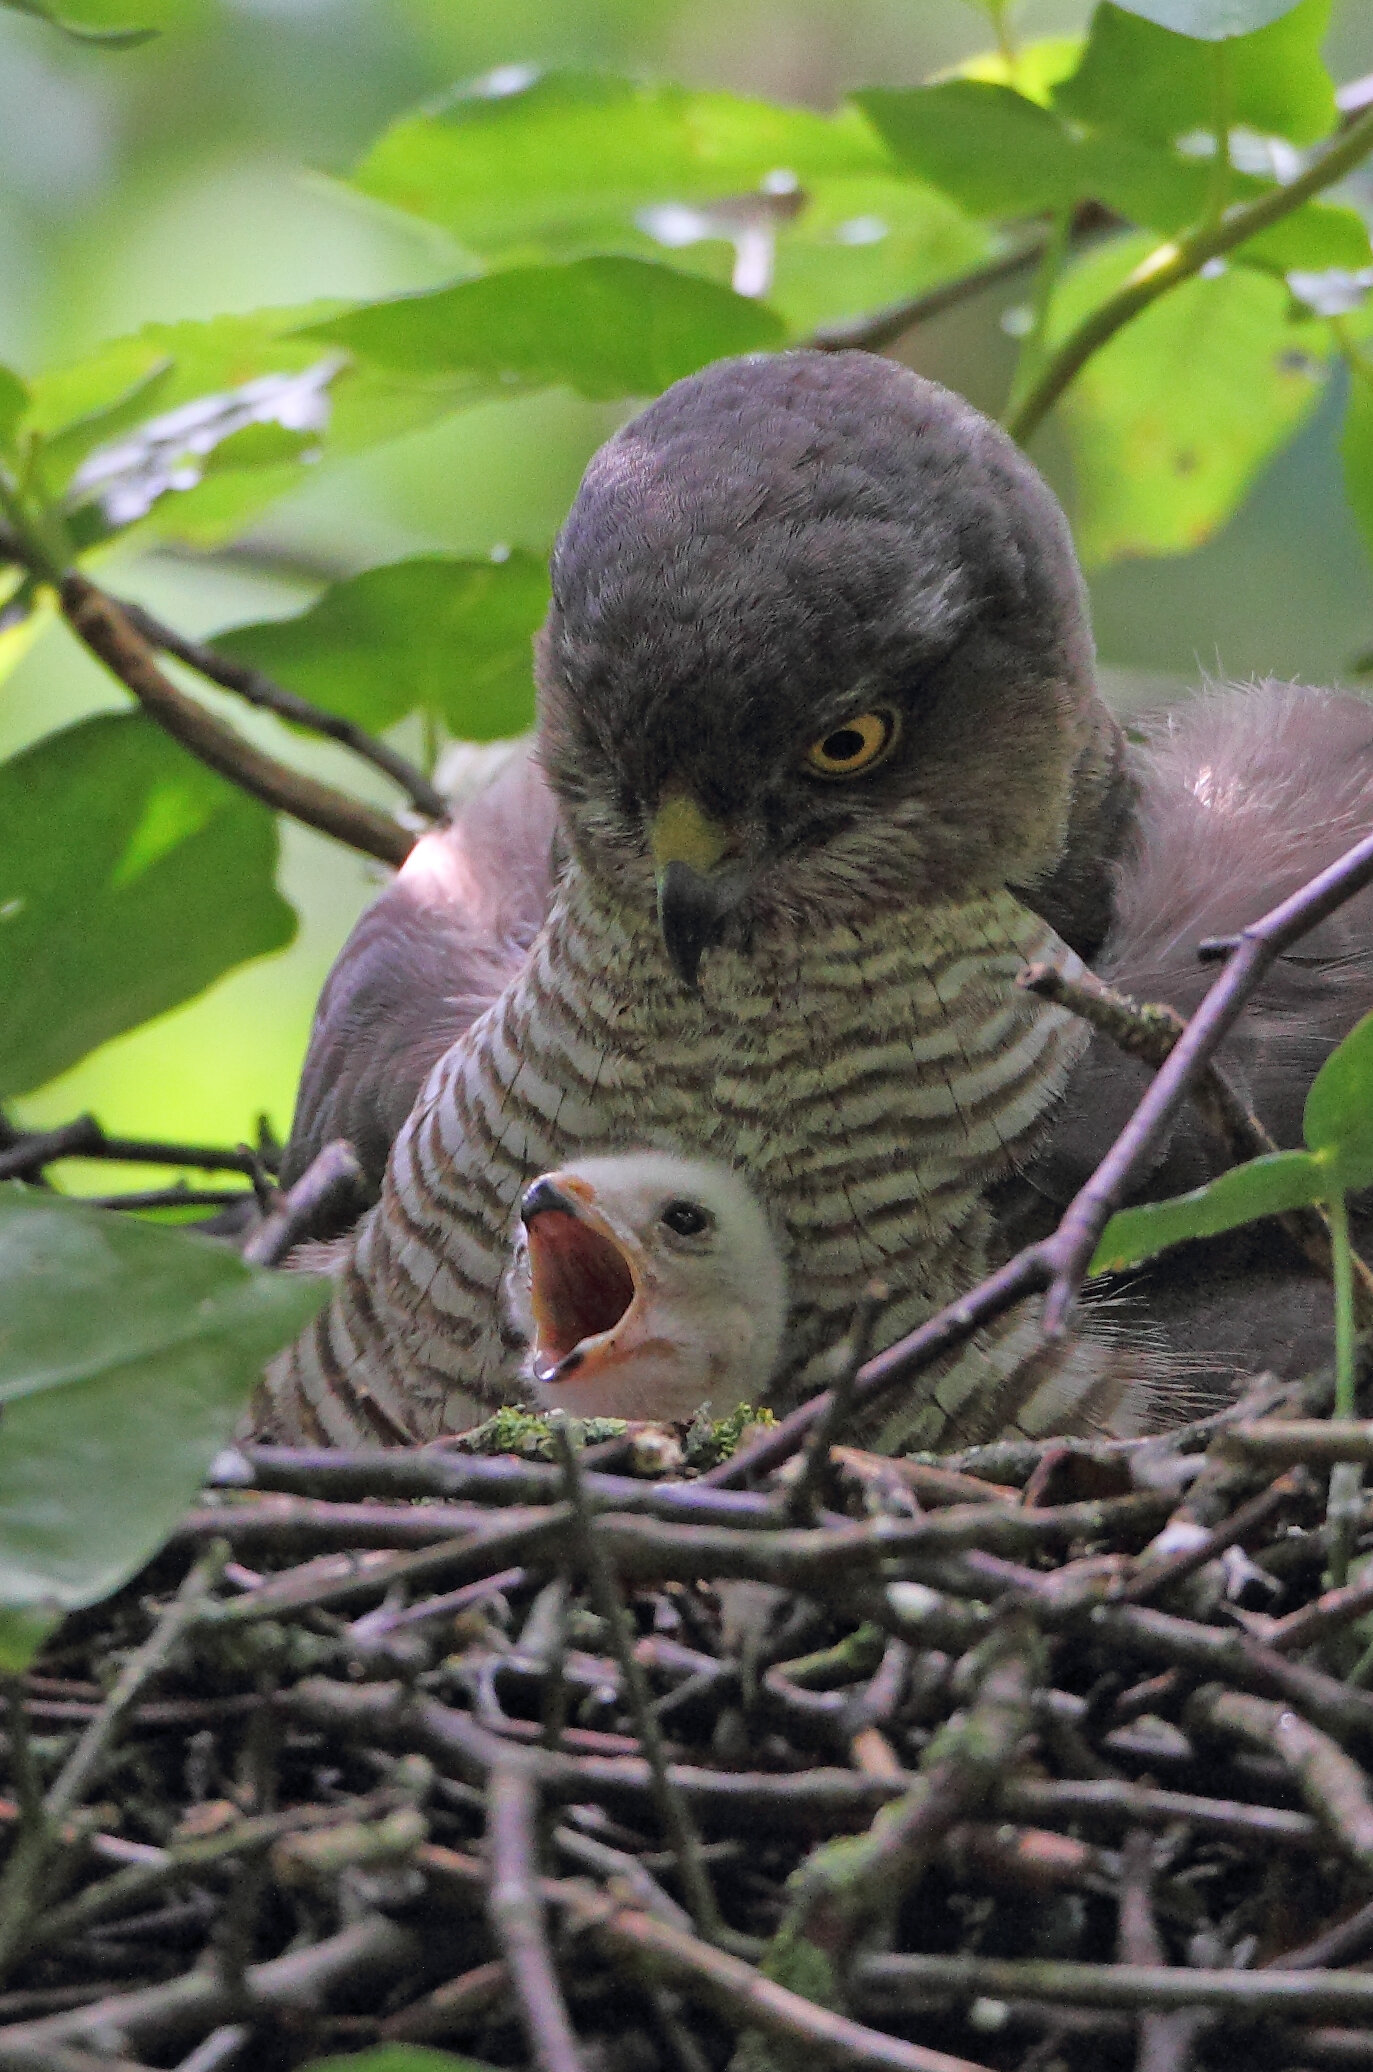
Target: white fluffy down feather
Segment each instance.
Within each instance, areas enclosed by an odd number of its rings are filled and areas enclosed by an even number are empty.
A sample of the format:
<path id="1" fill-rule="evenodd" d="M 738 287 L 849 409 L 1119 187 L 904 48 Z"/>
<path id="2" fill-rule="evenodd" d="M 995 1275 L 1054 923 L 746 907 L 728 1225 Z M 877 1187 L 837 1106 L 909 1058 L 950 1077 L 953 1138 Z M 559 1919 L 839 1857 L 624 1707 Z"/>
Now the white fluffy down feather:
<path id="1" fill-rule="evenodd" d="M 508 1314 L 528 1345 L 522 1376 L 538 1404 L 582 1415 L 685 1421 L 704 1403 L 717 1419 L 744 1401 L 761 1401 L 779 1354 L 787 1309 L 786 1272 L 779 1243 L 758 1201 L 738 1174 L 721 1164 L 652 1149 L 585 1158 L 535 1180 L 524 1194 L 505 1296 Z"/>

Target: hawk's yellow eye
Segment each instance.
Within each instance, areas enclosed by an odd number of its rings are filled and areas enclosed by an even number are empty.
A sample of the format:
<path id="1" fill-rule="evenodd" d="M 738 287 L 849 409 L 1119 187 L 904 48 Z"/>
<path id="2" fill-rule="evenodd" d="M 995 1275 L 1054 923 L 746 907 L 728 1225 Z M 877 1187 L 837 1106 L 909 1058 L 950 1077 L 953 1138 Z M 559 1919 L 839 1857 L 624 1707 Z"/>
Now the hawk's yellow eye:
<path id="1" fill-rule="evenodd" d="M 865 772 L 884 758 L 894 744 L 898 733 L 898 716 L 887 708 L 857 714 L 808 747 L 805 760 L 810 772 L 828 778 L 845 778 Z"/>

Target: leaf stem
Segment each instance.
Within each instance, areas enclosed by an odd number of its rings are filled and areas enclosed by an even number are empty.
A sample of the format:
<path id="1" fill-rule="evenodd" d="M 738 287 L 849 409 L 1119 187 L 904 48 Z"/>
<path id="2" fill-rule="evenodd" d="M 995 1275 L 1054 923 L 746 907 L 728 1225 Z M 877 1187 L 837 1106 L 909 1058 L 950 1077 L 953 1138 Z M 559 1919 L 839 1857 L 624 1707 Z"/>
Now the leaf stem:
<path id="1" fill-rule="evenodd" d="M 1008 411 L 1013 414 L 1036 380 L 1045 361 L 1049 323 L 1054 293 L 1071 243 L 1073 209 L 1063 209 L 1054 216 L 1035 277 L 1032 302 L 1032 323 L 1022 341 L 1011 384 Z"/>
<path id="2" fill-rule="evenodd" d="M 1354 168 L 1373 148 L 1373 109 L 1364 110 L 1296 179 L 1224 214 L 1217 224 L 1205 224 L 1177 239 L 1169 239 L 1147 256 L 1112 295 L 1080 321 L 1053 353 L 1030 390 L 1006 416 L 1006 428 L 1021 445 L 1027 442 L 1085 365 L 1115 334 L 1164 294 L 1201 271 L 1204 266 L 1281 221 Z"/>
<path id="3" fill-rule="evenodd" d="M 1332 1196 L 1328 1204 L 1332 1244 L 1335 1339 L 1335 1416 L 1351 1420 L 1356 1414 L 1356 1360 L 1352 1254 L 1346 1196 L 1341 1189 Z M 1327 1528 L 1329 1547 L 1328 1577 L 1330 1586 L 1339 1589 L 1346 1584 L 1358 1529 L 1363 1471 L 1360 1463 L 1343 1461 L 1332 1467 L 1327 1508 Z"/>
<path id="4" fill-rule="evenodd" d="M 1331 1235 L 1335 1310 L 1335 1355 L 1336 1361 L 1335 1414 L 1343 1419 L 1357 1416 L 1355 1396 L 1355 1327 L 1353 1285 L 1353 1257 L 1350 1236 L 1347 1199 L 1342 1191 L 1333 1197 L 1328 1205 Z"/>
<path id="5" fill-rule="evenodd" d="M 1211 45 L 1212 71 L 1212 121 L 1214 152 L 1211 182 L 1203 228 L 1211 229 L 1222 222 L 1230 194 L 1232 169 L 1230 153 L 1230 139 L 1233 94 L 1229 46 L 1226 39 Z"/>

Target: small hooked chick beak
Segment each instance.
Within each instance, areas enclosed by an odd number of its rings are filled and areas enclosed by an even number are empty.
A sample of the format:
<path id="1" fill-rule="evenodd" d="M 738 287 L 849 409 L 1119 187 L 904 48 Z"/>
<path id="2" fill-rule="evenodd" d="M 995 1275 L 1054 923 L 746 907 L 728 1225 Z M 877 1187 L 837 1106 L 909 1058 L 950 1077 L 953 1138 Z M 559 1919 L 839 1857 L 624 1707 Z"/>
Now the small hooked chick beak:
<path id="1" fill-rule="evenodd" d="M 605 1365 L 624 1358 L 638 1337 L 642 1262 L 636 1248 L 613 1232 L 596 1208 L 594 1190 L 573 1175 L 545 1175 L 527 1189 L 520 1208 L 529 1250 L 531 1307 L 536 1328 L 533 1349 L 534 1379 L 545 1385 L 558 1383 L 584 1367 Z"/>
<path id="2" fill-rule="evenodd" d="M 658 918 L 664 944 L 674 972 L 690 991 L 699 992 L 699 963 L 704 950 L 718 940 L 722 925 L 745 889 L 741 873 L 720 870 L 732 852 L 730 830 L 708 816 L 691 795 L 675 789 L 664 796 L 649 826 L 650 847 L 656 875 Z"/>

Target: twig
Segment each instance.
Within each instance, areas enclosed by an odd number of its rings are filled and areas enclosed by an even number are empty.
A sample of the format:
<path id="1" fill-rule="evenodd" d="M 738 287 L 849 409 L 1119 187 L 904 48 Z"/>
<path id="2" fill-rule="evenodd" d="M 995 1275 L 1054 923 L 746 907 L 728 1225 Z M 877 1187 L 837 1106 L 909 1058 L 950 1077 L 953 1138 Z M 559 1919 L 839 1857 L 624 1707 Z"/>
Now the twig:
<path id="1" fill-rule="evenodd" d="M 0 1882 L 0 1978 L 5 1975 L 24 1941 L 38 1884 L 52 1852 L 62 1846 L 64 1826 L 102 1766 L 125 1721 L 148 1682 L 164 1669 L 184 1633 L 198 1614 L 230 1555 L 227 1545 L 215 1543 L 189 1573 L 143 1646 L 130 1658 L 97 1714 L 81 1737 L 43 1801 L 42 1821 L 19 1835 Z"/>
<path id="2" fill-rule="evenodd" d="M 267 755 L 173 684 L 158 664 L 153 648 L 133 627 L 120 607 L 86 578 L 73 572 L 62 577 L 60 594 L 64 616 L 78 637 L 136 697 L 147 715 L 203 763 L 276 811 L 281 811 L 359 851 L 394 866 L 401 864 L 414 846 L 415 836 L 384 813 Z"/>
<path id="3" fill-rule="evenodd" d="M 1042 2000 L 1088 2007 L 1164 2010 L 1203 2007 L 1251 2019 L 1332 2015 L 1373 2016 L 1373 1976 L 1341 1972 L 1215 1970 L 1047 1960 L 1011 1960 L 946 1953 L 938 1955 L 883 1955 L 860 1958 L 854 1966 L 854 1985 L 862 2002 L 874 2011 L 897 2012 L 909 2002 L 926 2007 L 932 1999 L 963 2001 L 981 1997 Z"/>
<path id="4" fill-rule="evenodd" d="M 1355 845 L 1326 870 L 1242 932 L 1239 947 L 1207 994 L 1120 1135 L 1066 1210 L 1054 1234 L 1023 1249 L 976 1287 L 867 1363 L 857 1378 L 855 1398 L 866 1409 L 1029 1295 L 1047 1291 L 1041 1329 L 1049 1339 L 1064 1333 L 1101 1235 L 1135 1173 L 1166 1132 L 1177 1109 L 1274 962 L 1293 943 L 1373 880 L 1373 835 Z M 813 1398 L 701 1480 L 724 1489 L 771 1470 L 796 1451 L 828 1402 L 827 1393 Z M 1373 112 L 1361 119 L 1373 144 Z"/>
<path id="5" fill-rule="evenodd" d="M 635 1655 L 633 1637 L 618 1583 L 584 1488 L 573 1442 L 564 1419 L 554 1427 L 581 1556 L 586 1566 L 597 1610 L 608 1624 L 635 1727 L 649 1769 L 654 1800 L 678 1866 L 684 1897 L 696 1925 L 709 1940 L 719 1942 L 723 1930 L 715 1895 L 692 1821 L 670 1775 L 661 1726 L 653 1710 L 646 1676 Z"/>
<path id="6" fill-rule="evenodd" d="M 241 1147 L 223 1149 L 154 1140 L 125 1138 L 107 1135 L 93 1116 L 87 1115 L 48 1131 L 21 1133 L 0 1140 L 0 1180 L 26 1177 L 61 1159 L 76 1157 L 110 1162 L 192 1167 L 202 1171 L 234 1171 L 251 1177 L 259 1164 L 272 1168 L 276 1161 L 263 1152 Z"/>
<path id="7" fill-rule="evenodd" d="M 209 1969 L 195 1970 L 162 1984 L 111 1997 L 61 2015 L 0 2031 L 0 2050 L 88 2045 L 98 2051 L 104 2040 L 117 2035 L 129 2049 L 161 2053 L 185 2047 L 238 2016 L 223 1982 Z M 371 1986 L 378 1994 L 393 1981 L 424 1962 L 421 1936 L 378 1914 L 369 1914 L 322 1941 L 248 1968 L 244 1987 L 255 2012 L 309 2010 L 339 1992 L 353 1992 Z"/>
<path id="8" fill-rule="evenodd" d="M 504 1754 L 495 1762 L 487 1786 L 488 1842 L 491 1865 L 489 1909 L 524 2026 L 540 2072 L 583 2072 L 582 2061 L 548 1947 L 534 1861 L 534 1843 L 538 1806 L 537 1786 L 529 1768 L 513 1755 Z"/>
<path id="9" fill-rule="evenodd" d="M 1131 1829 L 1122 1848 L 1118 1932 L 1118 1961 L 1124 1965 L 1151 1966 L 1167 1964 L 1167 1953 L 1155 1919 L 1153 1901 L 1153 1838 L 1146 1829 Z M 1204 2010 L 1191 2008 L 1166 2010 L 1148 2009 L 1140 2013 L 1136 2072 L 1183 2072 L 1198 2032 L 1209 2020 Z"/>
<path id="10" fill-rule="evenodd" d="M 1205 1566 L 1225 1549 L 1249 1537 L 1311 1488 L 1310 1478 L 1300 1468 L 1287 1473 L 1233 1512 L 1229 1519 L 1197 1537 L 1193 1542 L 1164 1557 L 1142 1560 L 1135 1573 L 1116 1594 L 1118 1603 L 1138 1604 Z"/>
<path id="11" fill-rule="evenodd" d="M 444 821 L 450 812 L 446 801 L 423 773 L 403 755 L 350 720 L 315 705 L 258 670 L 220 653 L 214 646 L 190 640 L 134 602 L 115 599 L 133 629 L 153 647 L 173 657 L 217 685 L 301 728 L 335 741 L 388 776 L 406 793 L 417 810 L 433 820 Z"/>
<path id="12" fill-rule="evenodd" d="M 1276 1468 L 1298 1463 L 1317 1471 L 1341 1462 L 1373 1463 L 1373 1421 L 1333 1419 L 1255 1419 L 1229 1429 L 1219 1443 L 1228 1452 L 1258 1468 Z"/>
<path id="13" fill-rule="evenodd" d="M 839 1994 L 842 1965 L 864 1926 L 891 1907 L 922 1874 L 952 1827 L 968 1818 L 994 1790 L 1028 1724 L 1039 1655 L 1038 1635 L 1024 1614 L 1012 1613 L 965 1660 L 967 1680 L 976 1693 L 965 1715 L 956 1715 L 925 1751 L 920 1773 L 901 1797 L 880 1812 L 862 1840 L 824 1843 L 790 1880 L 791 1902 L 771 1949 L 767 1970 L 775 1977 L 823 1981 L 823 1999 L 833 2005 Z"/>
<path id="14" fill-rule="evenodd" d="M 981 2065 L 871 2030 L 775 1982 L 745 1962 L 644 1912 L 591 1896 L 571 1903 L 572 1920 L 612 1957 L 707 2000 L 736 2028 L 761 2030 L 787 2043 L 803 2046 L 810 2061 L 873 2072 L 987 2072 Z"/>
<path id="15" fill-rule="evenodd" d="M 908 331 L 1033 268 L 1041 258 L 1048 240 L 1048 231 L 1041 230 L 1014 247 L 929 290 L 847 322 L 819 327 L 807 342 L 812 348 L 826 352 L 859 349 L 876 352 L 896 342 Z"/>
<path id="16" fill-rule="evenodd" d="M 1329 1590 L 1313 1602 L 1276 1621 L 1266 1632 L 1266 1644 L 1279 1653 L 1294 1652 L 1342 1625 L 1373 1610 L 1373 1576 L 1367 1576 L 1360 1582 Z"/>
<path id="17" fill-rule="evenodd" d="M 252 1189 L 193 1189 L 180 1182 L 167 1188 L 78 1197 L 86 1206 L 116 1212 L 133 1212 L 172 1208 L 227 1208 L 239 1203 L 253 1202 L 255 1197 Z"/>
<path id="18" fill-rule="evenodd" d="M 562 1537 L 568 1523 L 568 1513 L 554 1509 L 516 1514 L 500 1526 L 481 1529 L 456 1544 L 438 1544 L 346 1573 L 286 1572 L 239 1599 L 206 1606 L 200 1621 L 208 1629 L 238 1628 L 322 1608 L 346 1610 L 397 1587 L 446 1581 L 455 1584 L 475 1569 L 477 1581 L 507 1563 L 510 1557 L 532 1555 Z"/>
<path id="19" fill-rule="evenodd" d="M 240 1819 L 220 1834 L 174 1841 L 164 1850 L 155 1852 L 157 1860 L 132 1864 L 38 1916 L 25 1935 L 26 1955 L 50 1947 L 97 1924 L 130 1912 L 174 1881 L 248 1854 L 260 1854 L 285 1837 L 355 1822 L 390 1806 L 393 1794 L 381 1792 L 364 1799 L 352 1799 L 332 1806 L 305 1806 Z"/>
<path id="20" fill-rule="evenodd" d="M 1291 1776 L 1307 1805 L 1345 1855 L 1367 1875 L 1373 1871 L 1373 1801 L 1365 1772 L 1333 1740 L 1287 1706 L 1215 1685 L 1203 1685 L 1189 1699 L 1185 1714 L 1190 1726 L 1215 1736 L 1239 1740 L 1277 1758 Z"/>
<path id="21" fill-rule="evenodd" d="M 1353 1739 L 1365 1746 L 1373 1746 L 1373 1696 L 1352 1688 L 1308 1665 L 1295 1663 L 1236 1628 L 1216 1628 L 1140 1606 L 1106 1605 L 1090 1613 L 1090 1628 L 1101 1641 L 1147 1661 L 1178 1665 L 1204 1677 L 1223 1678 L 1258 1697 L 1277 1697 L 1302 1708 L 1321 1730 L 1339 1740 Z"/>
<path id="22" fill-rule="evenodd" d="M 243 1247 L 242 1256 L 247 1263 L 262 1266 L 277 1266 L 303 1237 L 317 1233 L 322 1226 L 333 1229 L 345 1227 L 335 1219 L 346 1216 L 350 1204 L 359 1214 L 363 1205 L 358 1190 L 362 1169 L 352 1145 L 341 1137 L 326 1144 Z"/>
<path id="23" fill-rule="evenodd" d="M 251 2028 L 244 2024 L 226 2024 L 216 2029 L 175 2068 L 175 2072 L 224 2072 L 247 2047 L 252 2038 Z"/>
<path id="24" fill-rule="evenodd" d="M 1276 224 L 1352 170 L 1373 147 L 1373 109 L 1365 109 L 1291 181 L 1225 213 L 1219 221 L 1157 247 L 1104 302 L 1080 321 L 1050 356 L 1035 382 L 1007 419 L 1005 428 L 1021 445 L 1027 442 L 1087 362 L 1122 328 L 1165 293 L 1201 272 L 1203 267 Z"/>
<path id="25" fill-rule="evenodd" d="M 1345 1964 L 1364 1955 L 1373 1943 L 1373 1901 L 1310 1941 L 1271 1959 L 1262 1968 L 1281 1968 L 1285 1970 L 1319 1970 Z"/>
<path id="26" fill-rule="evenodd" d="M 152 2072 L 150 2068 L 125 2056 L 112 2057 L 101 2050 L 98 2054 L 57 2045 L 12 2043 L 6 2041 L 0 2031 L 0 2072 Z"/>
<path id="27" fill-rule="evenodd" d="M 509 1993 L 511 1981 L 506 1961 L 497 1959 L 465 1972 L 381 2023 L 382 2040 L 424 2042 L 445 2040 L 465 2032 Z"/>
<path id="28" fill-rule="evenodd" d="M 900 1793 L 901 1786 L 844 1769 L 817 1767 L 789 1774 L 730 1771 L 673 1763 L 668 1770 L 670 1782 L 702 1819 L 732 1836 L 744 1829 L 795 1835 L 865 1827 L 879 1808 Z M 422 1695 L 406 1698 L 399 1684 L 350 1686 L 322 1677 L 310 1677 L 282 1695 L 282 1709 L 300 1724 L 367 1744 L 426 1754 L 440 1771 L 481 1786 L 502 1743 L 464 1712 Z M 534 1747 L 522 1751 L 543 1789 L 555 1798 L 580 1802 L 596 1798 L 640 1817 L 654 1799 L 650 1768 L 644 1758 L 578 1756 Z"/>
<path id="29" fill-rule="evenodd" d="M 1157 1069 L 1163 1065 L 1185 1031 L 1186 1019 L 1167 1003 L 1140 1003 L 1086 971 L 1071 979 L 1053 964 L 1041 962 L 1029 965 L 1017 976 L 1019 986 L 1074 1012 L 1113 1041 L 1122 1052 Z M 1207 1124 L 1236 1163 L 1279 1152 L 1279 1145 L 1244 1101 L 1222 1068 L 1214 1061 L 1202 1067 L 1190 1088 L 1191 1098 Z M 1330 1216 L 1315 1204 L 1273 1218 L 1310 1263 L 1329 1278 L 1335 1272 Z M 1373 1324 L 1373 1271 L 1357 1252 L 1352 1252 L 1356 1315 L 1361 1328 Z"/>
<path id="30" fill-rule="evenodd" d="M 870 1353 L 873 1335 L 882 1309 L 889 1297 L 889 1290 L 881 1282 L 873 1282 L 860 1294 L 847 1334 L 835 1350 L 836 1376 L 829 1390 L 826 1410 L 816 1421 L 809 1438 L 796 1480 L 784 1499 L 784 1513 L 795 1524 L 809 1523 L 814 1516 L 833 1445 L 838 1439 L 851 1413 L 857 1376 Z"/>

